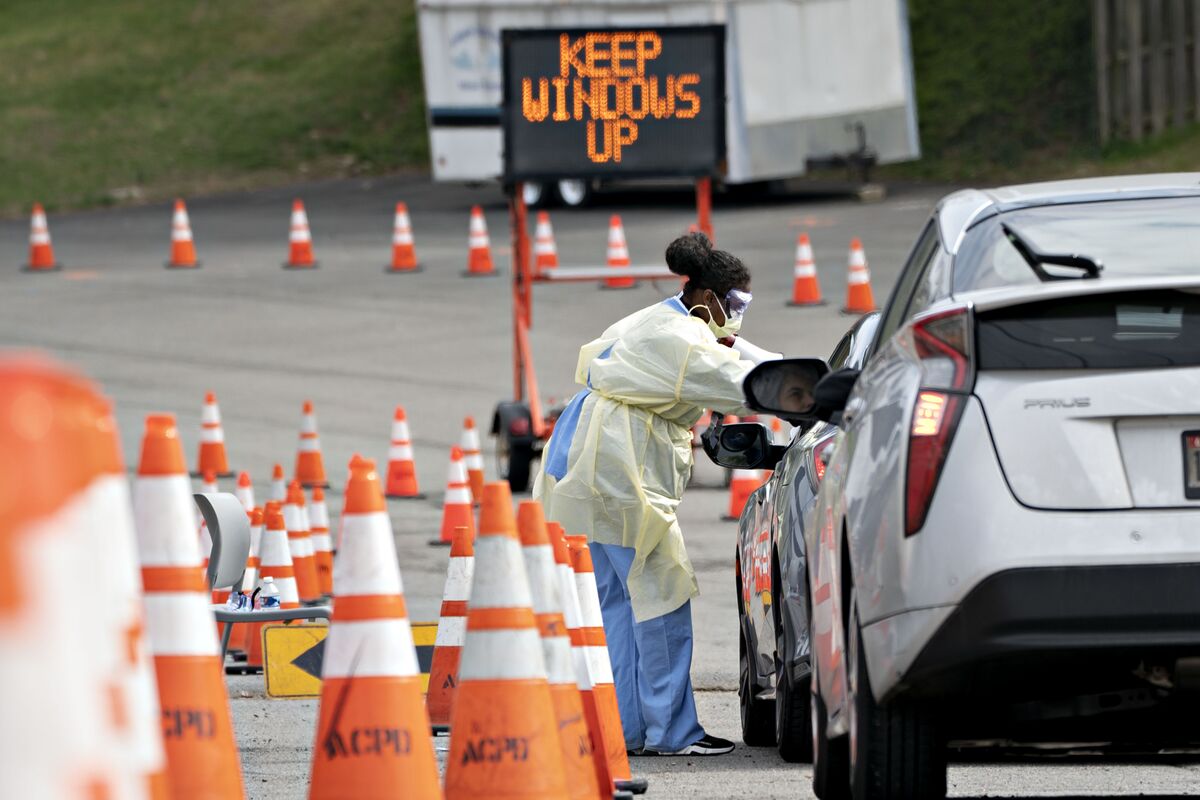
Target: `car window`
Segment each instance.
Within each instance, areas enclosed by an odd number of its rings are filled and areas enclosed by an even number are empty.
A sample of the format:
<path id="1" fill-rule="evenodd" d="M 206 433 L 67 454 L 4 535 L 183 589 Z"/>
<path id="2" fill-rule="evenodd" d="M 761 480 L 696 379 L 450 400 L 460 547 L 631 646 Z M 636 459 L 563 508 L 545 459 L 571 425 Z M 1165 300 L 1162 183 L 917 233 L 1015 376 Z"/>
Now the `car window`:
<path id="1" fill-rule="evenodd" d="M 835 348 L 828 361 L 831 370 L 837 370 L 844 366 L 849 356 L 851 349 L 853 334 L 853 328 L 852 331 L 847 333 L 839 342 Z"/>
<path id="2" fill-rule="evenodd" d="M 908 310 L 917 282 L 921 277 L 930 258 L 940 249 L 936 227 L 931 220 L 926 226 L 913 249 L 902 271 L 884 312 L 879 332 L 875 339 L 877 347 L 889 339 L 908 317 Z"/>
<path id="3" fill-rule="evenodd" d="M 935 303 L 951 296 L 951 269 L 952 259 L 939 245 L 923 272 L 904 316 L 907 320 L 926 310 Z"/>

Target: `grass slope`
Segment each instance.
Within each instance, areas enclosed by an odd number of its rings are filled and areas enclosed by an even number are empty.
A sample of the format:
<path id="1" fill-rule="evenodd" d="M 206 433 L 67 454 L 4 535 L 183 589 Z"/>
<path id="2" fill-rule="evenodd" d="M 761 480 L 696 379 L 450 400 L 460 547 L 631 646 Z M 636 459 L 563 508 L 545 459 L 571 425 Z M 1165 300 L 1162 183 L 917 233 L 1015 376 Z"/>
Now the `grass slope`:
<path id="1" fill-rule="evenodd" d="M 5 0 L 0 6 L 0 160 L 0 211 L 24 211 L 35 198 L 52 207 L 104 204 L 122 198 L 157 197 L 316 175 L 376 172 L 424 162 L 426 155 L 420 64 L 412 0 L 364 0 Z"/>

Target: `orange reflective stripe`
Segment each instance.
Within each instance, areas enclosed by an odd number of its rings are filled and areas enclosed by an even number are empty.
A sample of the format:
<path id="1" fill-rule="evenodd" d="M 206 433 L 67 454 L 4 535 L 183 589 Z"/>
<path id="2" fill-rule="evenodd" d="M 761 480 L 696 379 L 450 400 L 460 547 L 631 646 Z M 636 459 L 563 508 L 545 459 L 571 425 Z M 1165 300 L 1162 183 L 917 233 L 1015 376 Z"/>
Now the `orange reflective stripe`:
<path id="1" fill-rule="evenodd" d="M 310 538 L 310 531 L 288 531 L 287 534 L 289 539 L 295 539 Z"/>
<path id="2" fill-rule="evenodd" d="M 536 623 L 532 610 L 528 608 L 471 608 L 468 615 L 468 630 L 491 630 L 535 628 Z"/>
<path id="3" fill-rule="evenodd" d="M 606 640 L 603 627 L 586 627 L 575 629 L 572 633 L 578 631 L 581 642 L 581 646 L 606 646 Z M 573 644 L 575 643 L 573 638 Z"/>
<path id="4" fill-rule="evenodd" d="M 458 617 L 467 616 L 468 612 L 468 605 L 467 601 L 455 601 L 447 600 L 442 602 L 440 612 L 440 616 L 456 616 Z"/>
<path id="5" fill-rule="evenodd" d="M 190 591 L 207 592 L 208 590 L 201 568 L 197 567 L 143 567 L 142 576 L 144 591 L 149 592 L 179 592 Z"/>
<path id="6" fill-rule="evenodd" d="M 539 633 L 542 638 L 548 638 L 566 636 L 568 635 L 564 618 L 562 613 L 547 613 L 536 615 L 536 620 L 538 625 Z"/>
<path id="7" fill-rule="evenodd" d="M 399 595 L 351 595 L 334 598 L 334 619 L 340 621 L 348 621 L 397 618 L 402 619 L 407 617 L 405 598 Z"/>
<path id="8" fill-rule="evenodd" d="M 586 646 L 582 628 L 573 628 L 568 631 L 571 643 L 573 647 L 581 647 Z"/>
<path id="9" fill-rule="evenodd" d="M 280 566 L 262 565 L 261 567 L 262 577 L 271 577 L 276 579 L 283 578 L 295 578 L 295 571 L 293 566 L 287 565 Z"/>

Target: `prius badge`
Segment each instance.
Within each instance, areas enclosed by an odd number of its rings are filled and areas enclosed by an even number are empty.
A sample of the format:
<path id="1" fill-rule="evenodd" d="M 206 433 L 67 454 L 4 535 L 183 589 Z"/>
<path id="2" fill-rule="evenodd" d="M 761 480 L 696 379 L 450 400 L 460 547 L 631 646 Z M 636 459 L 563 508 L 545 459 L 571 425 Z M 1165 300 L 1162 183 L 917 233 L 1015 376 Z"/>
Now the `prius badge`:
<path id="1" fill-rule="evenodd" d="M 1024 400 L 1024 409 L 1061 409 L 1084 408 L 1090 407 L 1091 403 L 1090 398 L 1084 397 L 1080 398 L 1060 398 L 1028 399 Z"/>

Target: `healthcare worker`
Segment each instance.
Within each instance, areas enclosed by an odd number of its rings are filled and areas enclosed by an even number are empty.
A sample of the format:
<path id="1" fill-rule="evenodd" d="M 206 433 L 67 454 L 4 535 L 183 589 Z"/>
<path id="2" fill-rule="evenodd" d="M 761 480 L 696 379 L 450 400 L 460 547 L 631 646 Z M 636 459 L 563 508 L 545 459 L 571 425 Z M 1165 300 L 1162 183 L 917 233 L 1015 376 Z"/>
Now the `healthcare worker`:
<path id="1" fill-rule="evenodd" d="M 744 413 L 743 380 L 758 361 L 778 356 L 735 338 L 750 300 L 750 272 L 737 257 L 713 247 L 705 235 L 694 232 L 674 240 L 666 250 L 667 267 L 688 280 L 680 294 L 625 317 L 581 349 L 575 379 L 586 388 L 574 397 L 557 421 L 533 493 L 545 506 L 548 518 L 560 522 L 567 531 L 588 534 L 627 748 L 634 755 L 715 755 L 733 751 L 733 742 L 706 734 L 697 717 L 690 678 L 693 639 L 690 600 L 699 591 L 675 512 L 692 470 L 692 428 L 707 407 L 718 413 Z"/>

